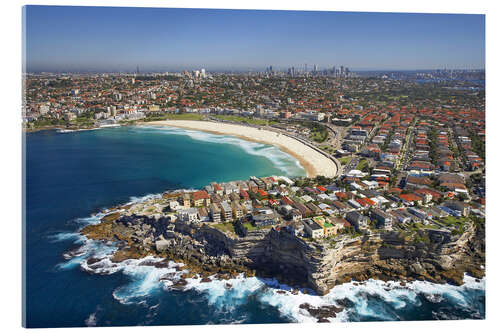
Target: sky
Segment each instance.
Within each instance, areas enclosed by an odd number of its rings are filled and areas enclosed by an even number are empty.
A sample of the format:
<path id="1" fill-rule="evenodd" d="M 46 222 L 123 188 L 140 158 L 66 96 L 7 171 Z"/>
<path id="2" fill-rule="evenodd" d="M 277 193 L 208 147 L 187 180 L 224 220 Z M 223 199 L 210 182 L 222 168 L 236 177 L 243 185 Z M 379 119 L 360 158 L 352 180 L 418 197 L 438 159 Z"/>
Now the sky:
<path id="1" fill-rule="evenodd" d="M 483 69 L 485 65 L 485 15 L 328 12 L 186 9 L 112 7 L 26 6 L 23 18 L 25 23 L 25 55 L 23 61 L 27 72 L 52 71 L 94 71 L 98 72 L 135 71 L 138 65 L 141 72 L 187 70 L 205 68 L 209 70 L 260 70 L 271 65 L 277 69 L 312 67 L 315 63 L 320 69 L 343 65 L 353 70 L 404 70 L 450 68 Z"/>

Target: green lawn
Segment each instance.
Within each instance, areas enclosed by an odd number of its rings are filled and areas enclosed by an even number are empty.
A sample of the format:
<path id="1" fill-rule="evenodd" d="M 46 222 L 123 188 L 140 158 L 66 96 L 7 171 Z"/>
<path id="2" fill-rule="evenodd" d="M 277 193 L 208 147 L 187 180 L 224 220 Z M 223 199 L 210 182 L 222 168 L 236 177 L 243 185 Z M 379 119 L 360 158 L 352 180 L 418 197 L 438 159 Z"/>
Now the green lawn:
<path id="1" fill-rule="evenodd" d="M 253 118 L 249 118 L 240 116 L 222 115 L 216 115 L 215 118 L 228 121 L 237 122 L 255 125 L 265 125 L 269 123 L 269 125 L 275 124 L 278 122 L 274 121 L 267 121 L 263 119 Z"/>
<path id="2" fill-rule="evenodd" d="M 227 222 L 223 223 L 213 224 L 212 226 L 224 232 L 228 232 L 235 233 L 234 226 L 232 222 Z"/>
<path id="3" fill-rule="evenodd" d="M 168 120 L 203 120 L 205 116 L 197 113 L 184 113 L 182 114 L 170 114 L 154 115 L 148 116 L 143 120 L 145 121 L 149 121 Z"/>
<path id="4" fill-rule="evenodd" d="M 463 224 L 468 220 L 467 217 L 457 217 L 449 216 L 441 219 L 439 221 L 444 223 L 448 225 L 459 225 Z"/>
<path id="5" fill-rule="evenodd" d="M 343 165 L 345 165 L 349 163 L 352 159 L 353 158 L 349 156 L 347 157 L 343 157 L 339 159 L 340 163 Z"/>
<path id="6" fill-rule="evenodd" d="M 470 220 L 466 217 L 457 217 L 449 216 L 439 220 L 439 223 L 440 222 L 450 227 L 453 227 L 452 233 L 455 234 L 460 234 L 464 233 L 466 222 Z"/>
<path id="7" fill-rule="evenodd" d="M 366 166 L 367 168 L 369 164 L 368 160 L 364 159 L 361 159 L 357 166 L 356 167 L 357 170 L 363 170 Z"/>
<path id="8" fill-rule="evenodd" d="M 328 134 L 327 130 L 323 130 L 319 131 L 312 131 L 311 134 L 311 139 L 315 141 L 320 143 L 326 141 L 328 138 Z"/>
<path id="9" fill-rule="evenodd" d="M 242 225 L 246 227 L 248 231 L 260 230 L 265 229 L 271 229 L 272 227 L 272 225 L 259 227 L 254 226 L 249 222 L 245 223 Z"/>

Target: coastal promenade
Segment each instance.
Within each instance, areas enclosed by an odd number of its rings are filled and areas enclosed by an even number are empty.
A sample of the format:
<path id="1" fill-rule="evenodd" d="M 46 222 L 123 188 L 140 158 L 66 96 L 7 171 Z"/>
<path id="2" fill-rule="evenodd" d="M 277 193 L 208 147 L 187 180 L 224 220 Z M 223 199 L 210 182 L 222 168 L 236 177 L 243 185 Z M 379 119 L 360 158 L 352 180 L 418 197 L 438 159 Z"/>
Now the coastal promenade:
<path id="1" fill-rule="evenodd" d="M 164 121 L 156 121 L 146 123 L 150 125 L 169 126 L 212 133 L 235 136 L 246 140 L 268 144 L 277 146 L 282 150 L 296 158 L 299 162 L 306 170 L 308 177 L 314 177 L 320 175 L 328 177 L 336 177 L 338 172 L 337 164 L 333 158 L 304 141 L 293 137 L 285 133 L 272 130 L 255 127 L 225 123 L 220 122 L 202 121 L 180 120 L 166 120 Z"/>

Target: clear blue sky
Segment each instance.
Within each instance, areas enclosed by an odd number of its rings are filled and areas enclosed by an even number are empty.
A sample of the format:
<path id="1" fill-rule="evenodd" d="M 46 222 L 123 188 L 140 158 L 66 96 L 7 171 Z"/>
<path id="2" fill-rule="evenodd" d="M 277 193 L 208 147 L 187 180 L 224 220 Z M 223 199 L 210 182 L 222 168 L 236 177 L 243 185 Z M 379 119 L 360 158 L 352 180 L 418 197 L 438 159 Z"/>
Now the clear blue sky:
<path id="1" fill-rule="evenodd" d="M 415 69 L 454 68 L 485 68 L 485 20 L 483 15 L 322 12 L 289 11 L 221 10 L 149 8 L 28 6 L 26 10 L 26 57 L 27 71 L 134 71 L 137 65 L 144 71 L 202 68 L 209 70 L 228 69 L 259 69 L 271 65 L 276 68 L 317 64 L 319 68 L 343 65 L 353 69 Z"/>

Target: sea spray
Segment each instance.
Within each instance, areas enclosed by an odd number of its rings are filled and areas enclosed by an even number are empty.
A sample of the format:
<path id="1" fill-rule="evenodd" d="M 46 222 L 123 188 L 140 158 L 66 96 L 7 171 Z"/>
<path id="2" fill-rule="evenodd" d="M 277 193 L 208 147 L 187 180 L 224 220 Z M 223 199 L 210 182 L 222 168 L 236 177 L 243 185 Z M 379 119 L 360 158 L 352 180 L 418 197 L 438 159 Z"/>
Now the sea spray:
<path id="1" fill-rule="evenodd" d="M 214 276 L 209 276 L 210 282 L 202 282 L 199 276 L 186 279 L 186 285 L 179 289 L 185 292 L 195 292 L 201 297 L 206 299 L 209 306 L 216 307 L 225 321 L 232 322 L 229 318 L 251 298 L 276 309 L 291 322 L 314 322 L 318 320 L 301 306 L 306 303 L 317 308 L 333 305 L 343 307 L 342 311 L 327 320 L 332 321 L 399 320 L 411 320 L 408 314 L 430 305 L 438 306 L 438 310 L 433 310 L 425 317 L 418 319 L 441 319 L 484 318 L 484 311 L 479 304 L 475 304 L 478 298 L 484 297 L 485 278 L 478 280 L 465 274 L 463 286 L 417 281 L 403 284 L 397 281 L 388 281 L 370 280 L 363 282 L 351 282 L 336 286 L 323 296 L 315 295 L 313 291 L 308 289 L 295 289 L 274 279 L 253 277 L 245 278 L 241 273 L 238 277 L 227 280 L 219 280 Z M 169 262 L 167 267 L 155 267 L 155 263 L 160 263 L 165 259 L 150 257 L 135 259 L 129 259 L 115 264 L 111 259 L 116 249 L 112 244 L 91 240 L 77 233 L 63 232 L 49 237 L 54 241 L 70 241 L 81 246 L 74 251 L 75 255 L 67 257 L 65 262 L 59 264 L 57 268 L 66 270 L 78 267 L 89 273 L 106 275 L 120 273 L 128 277 L 129 282 L 116 288 L 113 293 L 113 297 L 122 304 L 139 304 L 150 307 L 154 306 L 149 303 L 164 293 L 171 293 L 174 285 L 186 271 L 182 269 L 183 264 Z M 77 221 L 81 225 L 98 223 L 104 214 L 100 213 Z M 154 194 L 130 198 L 128 204 L 143 202 L 159 196 Z M 458 316 L 454 315 L 456 307 L 470 309 Z M 235 322 L 244 322 L 244 318 L 233 318 Z"/>
<path id="2" fill-rule="evenodd" d="M 422 300 L 428 299 L 436 304 L 443 303 L 449 308 L 460 307 L 467 307 L 474 309 L 471 313 L 471 318 L 482 317 L 481 312 L 468 293 L 473 292 L 484 293 L 485 278 L 478 280 L 466 275 L 462 286 L 416 281 L 403 285 L 399 282 L 389 281 L 370 280 L 363 282 L 351 282 L 336 286 L 325 296 L 314 295 L 312 291 L 307 289 L 294 290 L 291 286 L 281 284 L 275 279 L 263 279 L 255 277 L 245 278 L 241 273 L 238 277 L 226 280 L 219 280 L 214 276 L 209 277 L 211 282 L 202 282 L 200 277 L 186 279 L 187 283 L 181 290 L 185 292 L 194 291 L 207 300 L 209 305 L 218 308 L 225 321 L 251 298 L 256 299 L 261 303 L 274 307 L 291 322 L 315 322 L 318 320 L 300 306 L 305 303 L 315 307 L 335 305 L 345 309 L 327 320 L 332 321 L 397 320 L 410 320 L 406 313 L 410 310 L 416 311 L 423 305 Z M 172 284 L 180 280 L 184 270 L 175 269 L 176 263 L 170 262 L 168 267 L 157 268 L 152 264 L 164 260 L 160 258 L 148 257 L 140 259 L 129 259 L 119 263 L 112 263 L 110 259 L 112 254 L 108 252 L 101 253 L 102 260 L 92 266 L 87 265 L 84 259 L 80 263 L 83 269 L 96 274 L 112 274 L 120 272 L 130 278 L 130 282 L 115 289 L 112 296 L 122 304 L 140 304 L 151 307 L 153 301 L 163 293 L 172 292 Z M 444 319 L 453 318 L 445 312 L 437 312 L 433 315 Z M 245 322 L 240 317 L 238 321 Z M 98 247 L 89 247 L 94 250 Z"/>

